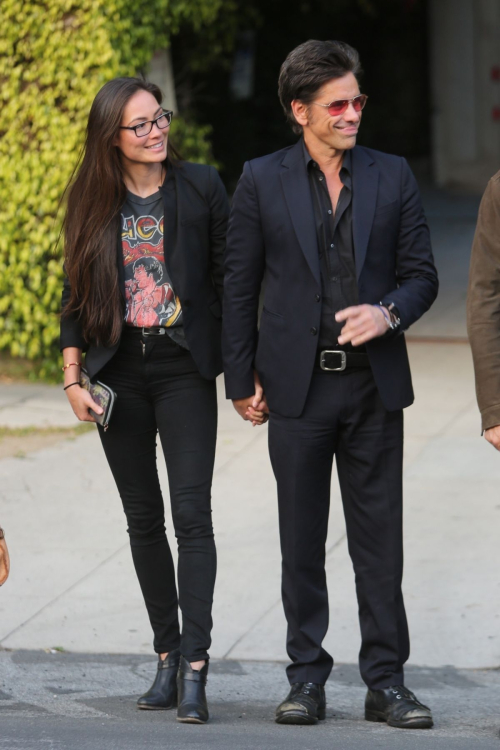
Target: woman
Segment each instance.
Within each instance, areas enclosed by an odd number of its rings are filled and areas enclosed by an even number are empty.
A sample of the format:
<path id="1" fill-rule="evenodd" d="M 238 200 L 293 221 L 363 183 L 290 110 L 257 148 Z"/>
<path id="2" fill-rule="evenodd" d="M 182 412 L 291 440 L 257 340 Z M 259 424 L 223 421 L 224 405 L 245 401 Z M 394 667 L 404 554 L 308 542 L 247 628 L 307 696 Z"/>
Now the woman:
<path id="1" fill-rule="evenodd" d="M 151 689 L 137 701 L 140 709 L 169 709 L 178 705 L 177 719 L 184 722 L 203 723 L 209 719 L 205 693 L 212 625 L 211 611 L 216 570 L 216 556 L 211 517 L 211 487 L 216 439 L 217 413 L 215 378 L 222 371 L 220 343 L 223 254 L 228 210 L 225 190 L 215 168 L 171 159 L 175 153 L 167 143 L 172 113 L 161 109 L 162 95 L 157 85 L 135 78 L 118 78 L 107 83 L 98 93 L 90 111 L 83 159 L 70 189 L 64 223 L 66 276 L 62 301 L 61 337 L 66 393 L 75 414 L 82 421 L 94 421 L 88 410 L 101 411 L 79 384 L 82 351 L 86 351 L 86 368 L 92 380 L 97 377 L 118 394 L 108 431 L 99 426 L 99 435 L 124 506 L 134 563 L 154 633 L 154 648 L 158 656 L 158 671 Z M 165 533 L 163 501 L 157 473 L 156 456 L 157 431 L 166 460 L 173 520 L 178 544 L 178 597 L 173 561 Z M 178 604 L 182 613 L 182 633 L 178 621 Z"/>

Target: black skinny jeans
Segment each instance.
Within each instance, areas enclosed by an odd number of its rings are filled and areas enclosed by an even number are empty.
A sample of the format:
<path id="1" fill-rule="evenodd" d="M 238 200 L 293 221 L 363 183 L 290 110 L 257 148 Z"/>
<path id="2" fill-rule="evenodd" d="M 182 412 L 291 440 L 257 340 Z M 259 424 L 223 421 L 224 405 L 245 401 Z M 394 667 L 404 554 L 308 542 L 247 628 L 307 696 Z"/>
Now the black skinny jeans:
<path id="1" fill-rule="evenodd" d="M 125 328 L 119 350 L 99 374 L 99 379 L 114 390 L 118 397 L 108 431 L 98 428 L 102 444 L 121 497 L 127 520 L 133 560 L 154 634 L 154 648 L 157 653 L 168 652 L 180 646 L 181 652 L 189 662 L 207 659 L 211 640 L 213 594 L 216 572 L 216 555 L 211 516 L 211 490 L 217 430 L 217 403 L 215 382 L 202 378 L 189 352 L 172 341 L 168 335 L 143 338 L 140 329 Z M 158 431 L 167 467 L 173 522 L 178 545 L 178 598 L 173 560 L 165 532 L 164 504 L 157 471 L 156 445 Z M 182 613 L 182 635 L 179 628 L 178 605 Z"/>

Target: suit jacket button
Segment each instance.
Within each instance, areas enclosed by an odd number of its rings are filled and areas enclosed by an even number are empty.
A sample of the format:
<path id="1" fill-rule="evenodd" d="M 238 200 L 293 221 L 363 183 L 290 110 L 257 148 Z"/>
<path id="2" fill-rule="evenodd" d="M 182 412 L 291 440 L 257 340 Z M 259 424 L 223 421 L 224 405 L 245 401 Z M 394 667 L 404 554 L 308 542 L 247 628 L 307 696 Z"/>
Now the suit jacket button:
<path id="1" fill-rule="evenodd" d="M 320 296 L 319 294 L 316 294 L 315 297 L 316 302 L 320 302 L 321 297 Z"/>
<path id="2" fill-rule="evenodd" d="M 317 329 L 314 327 L 313 326 L 310 330 L 310 332 L 313 336 L 317 335 Z"/>

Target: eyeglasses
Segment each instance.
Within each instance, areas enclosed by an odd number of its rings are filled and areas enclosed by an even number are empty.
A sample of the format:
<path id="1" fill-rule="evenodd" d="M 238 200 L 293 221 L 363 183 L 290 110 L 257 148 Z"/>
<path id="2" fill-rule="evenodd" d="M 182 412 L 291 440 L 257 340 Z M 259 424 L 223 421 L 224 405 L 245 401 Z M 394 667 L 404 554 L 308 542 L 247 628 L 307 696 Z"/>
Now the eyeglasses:
<path id="1" fill-rule="evenodd" d="M 350 103 L 352 103 L 353 107 L 356 112 L 360 112 L 365 107 L 368 97 L 366 94 L 361 94 L 353 98 L 349 99 L 336 100 L 328 104 L 323 104 L 316 102 L 313 103 L 328 109 L 328 114 L 332 117 L 342 115 L 347 110 Z"/>
<path id="2" fill-rule="evenodd" d="M 134 126 L 120 126 L 120 129 L 134 130 L 136 137 L 142 137 L 150 134 L 154 124 L 155 124 L 161 129 L 167 128 L 170 124 L 172 119 L 173 113 L 172 111 L 164 111 L 162 114 L 152 121 L 146 121 Z"/>

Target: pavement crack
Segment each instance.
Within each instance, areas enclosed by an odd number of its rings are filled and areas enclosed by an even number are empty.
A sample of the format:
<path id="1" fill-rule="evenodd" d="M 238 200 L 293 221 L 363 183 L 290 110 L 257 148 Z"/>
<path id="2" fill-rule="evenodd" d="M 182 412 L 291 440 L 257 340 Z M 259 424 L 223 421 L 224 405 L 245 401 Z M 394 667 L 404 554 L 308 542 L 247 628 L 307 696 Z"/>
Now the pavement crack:
<path id="1" fill-rule="evenodd" d="M 252 624 L 230 647 L 226 653 L 222 657 L 222 659 L 228 659 L 231 653 L 253 629 L 257 627 L 276 607 L 280 605 L 282 601 L 280 596 L 280 598 L 271 604 Z M 345 532 L 326 550 L 326 555 L 327 557 L 333 553 L 346 539 L 346 534 Z"/>
<path id="2" fill-rule="evenodd" d="M 227 659 L 232 651 L 239 645 L 246 636 L 249 633 L 262 622 L 269 613 L 277 606 L 281 604 L 281 598 L 272 603 L 272 605 L 266 609 L 248 629 L 234 642 L 226 653 L 222 657 L 222 659 Z"/>

